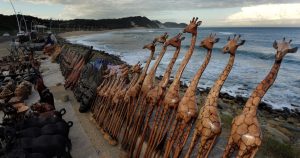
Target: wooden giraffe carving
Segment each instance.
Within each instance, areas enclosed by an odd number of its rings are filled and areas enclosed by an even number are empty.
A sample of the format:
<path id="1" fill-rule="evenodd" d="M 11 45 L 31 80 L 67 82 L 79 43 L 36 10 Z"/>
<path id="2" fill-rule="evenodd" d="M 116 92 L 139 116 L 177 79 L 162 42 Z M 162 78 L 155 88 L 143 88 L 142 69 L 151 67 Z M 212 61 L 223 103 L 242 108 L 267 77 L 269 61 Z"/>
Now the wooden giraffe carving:
<path id="1" fill-rule="evenodd" d="M 131 132 L 129 136 L 130 144 L 130 149 L 129 156 L 131 157 L 136 144 L 137 139 L 140 133 L 142 124 L 147 110 L 147 106 L 145 101 L 147 93 L 154 87 L 155 75 L 158 67 L 167 49 L 167 45 L 163 45 L 162 49 L 155 62 L 145 78 L 141 88 L 137 103 L 135 106 L 136 111 L 137 110 L 132 116 L 136 118 L 132 119 L 136 121 L 132 122 L 131 128 Z M 161 38 L 155 38 L 154 42 L 158 41 L 161 42 L 165 43 L 165 42 L 168 37 L 167 33 L 166 33 L 162 36 L 158 36 Z"/>
<path id="2" fill-rule="evenodd" d="M 230 72 L 232 68 L 234 63 L 235 55 L 237 48 L 245 43 L 245 40 L 239 41 L 240 35 L 237 38 L 235 35 L 233 39 L 228 38 L 228 43 L 224 46 L 223 51 L 225 53 L 229 53 L 230 57 L 227 65 L 211 89 L 207 97 L 203 106 L 200 110 L 197 120 L 191 143 L 186 157 L 189 157 L 194 146 L 195 146 L 198 136 L 201 136 L 199 149 L 198 152 L 198 158 L 207 158 L 213 146 L 216 139 L 221 133 L 221 121 L 218 112 L 217 106 L 217 102 L 219 95 L 221 89 Z"/>
<path id="3" fill-rule="evenodd" d="M 146 105 L 150 108 L 147 113 L 147 115 L 145 119 L 141 139 L 138 146 L 135 157 L 137 158 L 141 155 L 140 154 L 144 140 L 148 127 L 149 120 L 153 111 L 155 105 L 157 105 L 157 101 L 161 98 L 170 78 L 172 70 L 173 67 L 180 52 L 181 45 L 181 41 L 185 39 L 185 38 L 180 36 L 182 36 L 182 33 L 179 33 L 179 34 L 165 42 L 164 46 L 168 46 L 170 45 L 176 48 L 176 49 L 170 62 L 167 67 L 163 76 L 163 77 L 159 83 L 159 84 L 154 87 L 147 93 L 146 100 Z"/>
<path id="4" fill-rule="evenodd" d="M 178 109 L 176 119 L 171 133 L 173 133 L 171 139 L 168 140 L 167 146 L 165 151 L 165 155 L 164 158 L 168 156 L 174 143 L 177 143 L 175 149 L 175 151 L 173 155 L 174 158 L 179 157 L 180 154 L 182 149 L 185 144 L 192 126 L 197 116 L 198 108 L 196 98 L 196 92 L 199 81 L 210 60 L 212 51 L 213 45 L 219 41 L 219 38 L 214 37 L 217 35 L 211 35 L 207 37 L 202 41 L 201 42 L 200 46 L 205 48 L 206 50 L 207 48 L 207 54 L 205 58 L 203 63 L 196 73 L 180 102 L 178 106 Z M 176 124 L 178 125 L 176 128 Z"/>
<path id="5" fill-rule="evenodd" d="M 222 158 L 230 157 L 234 150 L 236 145 L 238 148 L 237 158 L 253 158 L 261 145 L 262 137 L 260 126 L 257 116 L 257 109 L 259 104 L 261 100 L 268 90 L 273 84 L 276 79 L 279 70 L 284 56 L 288 53 L 293 53 L 297 52 L 298 47 L 292 48 L 290 47 L 291 39 L 288 43 L 284 38 L 283 41 L 278 43 L 275 40 L 273 46 L 277 51 L 275 57 L 275 61 L 269 73 L 262 82 L 258 84 L 258 85 L 252 93 L 245 105 L 243 110 L 241 114 L 235 117 L 232 123 L 231 136 L 230 134 L 229 140 Z"/>
<path id="6" fill-rule="evenodd" d="M 113 104 L 115 104 L 116 105 L 114 111 L 112 112 L 113 114 L 114 115 L 110 118 L 111 120 L 107 122 L 109 122 L 108 129 L 107 129 L 112 139 L 116 141 L 114 142 L 117 142 L 118 134 L 121 128 L 122 122 L 124 115 L 123 115 L 125 108 L 121 103 L 127 90 L 131 85 L 137 81 L 138 77 L 142 70 L 139 63 L 138 64 L 134 66 L 130 69 L 130 73 L 132 74 L 132 79 L 130 83 L 127 85 L 124 81 L 120 86 L 120 90 L 116 92 L 116 93 L 113 99 Z"/>
<path id="7" fill-rule="evenodd" d="M 190 22 L 190 24 L 182 31 L 185 33 L 190 33 L 192 34 L 191 43 L 189 48 L 185 55 L 185 56 L 177 71 L 177 72 L 173 81 L 162 100 L 161 100 L 157 103 L 161 104 L 155 115 L 154 122 L 154 127 L 151 132 L 150 135 L 149 141 L 152 144 L 148 144 L 147 149 L 145 155 L 147 156 L 151 156 L 156 147 L 162 140 L 163 134 L 164 136 L 167 130 L 168 132 L 169 125 L 168 127 L 169 117 L 170 115 L 167 115 L 167 113 L 171 113 L 171 118 L 174 116 L 174 109 L 176 110 L 179 102 L 180 100 L 179 93 L 180 83 L 180 79 L 185 68 L 193 53 L 196 41 L 197 35 L 197 29 L 198 27 L 201 23 L 201 21 L 198 21 L 198 18 L 193 18 Z"/>
<path id="8" fill-rule="evenodd" d="M 151 43 L 149 44 L 144 46 L 143 48 L 146 49 L 146 48 L 150 50 L 151 51 L 150 55 L 147 60 L 146 64 L 141 75 L 140 75 L 138 80 L 131 88 L 130 86 L 126 93 L 124 98 L 124 102 L 123 107 L 124 105 L 127 110 L 124 112 L 126 113 L 125 122 L 125 127 L 126 129 L 129 122 L 129 117 L 130 119 L 132 112 L 133 114 L 134 99 L 135 101 L 138 91 L 139 93 L 139 88 L 140 88 L 147 74 L 147 71 L 150 65 L 152 59 L 154 55 L 155 50 L 155 46 L 157 46 L 153 43 Z M 124 141 L 123 143 L 125 137 L 123 137 L 122 145 L 124 143 Z M 124 136 L 125 136 L 127 131 L 125 129 L 125 133 Z"/>
<path id="9" fill-rule="evenodd" d="M 115 115 L 111 118 L 115 120 L 110 122 L 110 126 L 108 128 L 110 134 L 113 141 L 111 142 L 115 142 L 119 141 L 117 139 L 121 130 L 124 120 L 125 122 L 126 116 L 126 111 L 128 107 L 125 106 L 129 103 L 125 101 L 126 96 L 130 96 L 128 92 L 130 92 L 134 86 L 136 84 L 142 79 L 143 79 L 146 74 L 147 70 L 154 55 L 155 50 L 155 46 L 156 44 L 152 42 L 153 43 L 148 44 L 143 47 L 143 49 L 147 49 L 151 52 L 141 75 L 140 74 L 142 70 L 139 63 L 132 67 L 131 69 L 131 73 L 133 73 L 132 79 L 128 85 L 124 87 L 122 87 L 124 88 L 115 94 L 119 94 L 119 99 L 115 100 L 115 104 L 117 104 L 117 107 L 115 109 Z M 123 104 L 126 103 L 125 105 Z"/>
<path id="10" fill-rule="evenodd" d="M 129 132 L 128 132 L 130 127 L 129 127 L 132 123 L 134 116 L 134 112 L 135 112 L 137 107 L 136 105 L 138 98 L 140 92 L 145 78 L 147 75 L 147 70 L 143 72 L 138 81 L 133 87 L 128 90 L 125 96 L 125 103 L 126 101 L 128 105 L 127 106 L 126 116 L 125 126 L 125 130 L 122 142 L 122 147 L 124 148 L 128 148 L 126 147 L 128 144 Z M 164 33 L 164 34 L 160 36 L 155 38 L 153 42 L 157 42 L 164 43 L 166 40 L 168 36 L 167 33 Z M 167 49 L 163 47 L 160 53 L 160 54 L 164 54 L 164 53 L 166 50 Z M 148 64 L 147 69 L 149 66 Z M 152 55 L 152 57 L 151 60 L 153 57 Z"/>

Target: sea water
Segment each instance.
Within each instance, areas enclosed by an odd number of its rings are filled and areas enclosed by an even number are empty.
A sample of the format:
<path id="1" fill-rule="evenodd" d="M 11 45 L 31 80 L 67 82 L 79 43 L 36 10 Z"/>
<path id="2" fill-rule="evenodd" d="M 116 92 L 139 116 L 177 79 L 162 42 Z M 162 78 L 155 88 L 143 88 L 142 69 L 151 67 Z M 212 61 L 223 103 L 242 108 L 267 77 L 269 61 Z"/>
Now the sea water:
<path id="1" fill-rule="evenodd" d="M 287 40 L 292 39 L 292 47 L 296 46 L 300 47 L 300 28 L 199 28 L 196 46 L 193 55 L 186 68 L 181 79 L 184 82 L 188 85 L 191 78 L 193 77 L 205 58 L 206 50 L 199 47 L 200 41 L 211 33 L 216 33 L 220 40 L 214 47 L 211 60 L 208 66 L 202 76 L 199 83 L 199 88 L 206 88 L 212 86 L 228 62 L 229 54 L 225 54 L 221 52 L 222 47 L 226 44 L 228 36 L 232 38 L 234 34 L 242 34 L 241 38 L 246 40 L 245 44 L 238 48 L 234 65 L 232 70 L 221 91 L 226 92 L 234 96 L 239 95 L 248 97 L 256 86 L 263 80 L 270 70 L 274 62 L 276 50 L 272 47 L 274 40 L 280 41 L 285 36 Z M 135 64 L 139 61 L 145 63 L 150 54 L 148 50 L 141 49 L 144 45 L 150 43 L 154 37 L 162 34 L 167 31 L 171 38 L 184 29 L 177 28 L 169 29 L 134 29 L 113 31 L 109 32 L 68 38 L 69 42 L 91 46 L 96 49 L 105 51 L 118 56 L 129 64 Z M 300 104 L 300 50 L 294 54 L 287 54 L 283 61 L 277 78 L 275 82 L 262 100 L 272 105 L 275 108 L 280 109 L 284 107 L 293 108 L 299 108 Z M 182 44 L 180 54 L 173 69 L 172 77 L 175 74 L 177 69 L 190 45 L 191 34 L 182 34 L 186 37 Z M 174 53 L 175 48 L 168 47 L 167 51 L 162 60 L 155 75 L 159 76 L 163 74 Z M 156 57 L 161 49 L 161 44 L 156 45 Z"/>

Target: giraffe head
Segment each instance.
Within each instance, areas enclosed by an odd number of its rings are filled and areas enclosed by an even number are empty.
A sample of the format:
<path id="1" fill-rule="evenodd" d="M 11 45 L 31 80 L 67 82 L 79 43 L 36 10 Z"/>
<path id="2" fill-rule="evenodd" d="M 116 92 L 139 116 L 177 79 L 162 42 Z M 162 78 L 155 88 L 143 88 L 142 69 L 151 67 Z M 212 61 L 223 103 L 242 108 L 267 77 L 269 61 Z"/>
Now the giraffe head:
<path id="1" fill-rule="evenodd" d="M 153 42 L 151 43 L 150 43 L 144 46 L 143 49 L 147 49 L 153 52 L 155 51 L 155 46 L 157 45 Z"/>
<path id="2" fill-rule="evenodd" d="M 191 19 L 189 26 L 188 24 L 183 31 L 183 33 L 192 33 L 190 34 L 196 35 L 197 33 L 197 29 L 200 24 L 201 26 L 202 21 L 198 21 L 197 22 L 198 18 L 193 17 L 192 21 Z"/>
<path id="3" fill-rule="evenodd" d="M 223 48 L 223 52 L 226 53 L 230 53 L 231 55 L 235 55 L 235 53 L 238 47 L 244 44 L 245 42 L 245 40 L 240 40 L 241 35 L 236 36 L 235 34 L 233 38 L 234 39 L 230 39 L 230 37 L 228 37 L 228 41 L 226 45 Z"/>
<path id="4" fill-rule="evenodd" d="M 142 69 L 140 62 L 138 62 L 138 63 L 132 66 L 130 70 L 130 73 L 140 73 Z"/>
<path id="5" fill-rule="evenodd" d="M 175 37 L 174 37 L 165 42 L 165 44 L 163 45 L 167 46 L 171 45 L 172 46 L 178 48 L 181 46 L 181 41 L 185 39 L 185 37 L 181 37 L 182 35 L 182 33 L 177 34 Z"/>
<path id="6" fill-rule="evenodd" d="M 298 49 L 298 47 L 296 47 L 292 48 L 290 44 L 292 41 L 293 40 L 286 41 L 284 37 L 282 41 L 283 42 L 278 42 L 275 40 L 273 44 L 273 46 L 277 51 L 275 56 L 276 60 L 277 61 L 281 61 L 286 54 L 289 53 L 296 53 Z"/>
<path id="7" fill-rule="evenodd" d="M 127 68 L 121 69 L 121 73 L 120 76 L 124 78 L 124 77 L 128 76 L 129 71 L 128 66 Z"/>
<path id="8" fill-rule="evenodd" d="M 203 40 L 201 41 L 200 46 L 201 47 L 202 47 L 208 50 L 212 50 L 214 44 L 218 42 L 219 40 L 219 38 L 216 38 L 216 34 L 213 35 L 211 34 Z"/>
<path id="9" fill-rule="evenodd" d="M 155 40 L 154 38 L 153 43 L 159 42 L 160 43 L 165 43 L 168 37 L 168 35 L 166 31 L 164 34 L 157 37 L 155 37 Z"/>

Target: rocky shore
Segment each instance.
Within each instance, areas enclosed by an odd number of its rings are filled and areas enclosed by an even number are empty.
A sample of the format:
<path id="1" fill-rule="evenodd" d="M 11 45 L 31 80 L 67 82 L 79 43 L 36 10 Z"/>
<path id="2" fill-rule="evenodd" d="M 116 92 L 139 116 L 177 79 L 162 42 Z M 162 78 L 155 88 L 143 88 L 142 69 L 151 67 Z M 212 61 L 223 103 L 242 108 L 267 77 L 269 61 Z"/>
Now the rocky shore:
<path id="1" fill-rule="evenodd" d="M 292 109 L 285 108 L 281 109 L 272 109 L 272 106 L 264 102 L 260 102 L 258 114 L 263 133 L 263 141 L 262 146 L 259 151 L 256 157 L 298 157 L 300 149 L 300 105 L 292 105 L 296 108 Z M 217 143 L 219 150 L 214 151 L 212 155 L 217 156 L 221 156 L 228 139 L 230 132 L 232 119 L 236 116 L 241 113 L 243 107 L 248 98 L 240 96 L 233 97 L 227 93 L 221 93 L 218 102 L 218 107 L 220 111 L 222 122 L 223 131 Z M 118 56 L 111 55 L 103 51 L 94 50 L 95 54 L 92 60 L 96 58 L 101 58 L 113 64 L 123 64 L 127 62 L 121 60 Z M 83 52 L 89 47 L 81 45 L 68 43 L 65 39 L 59 37 L 60 44 L 65 44 L 68 49 L 75 50 L 78 52 Z M 200 108 L 206 97 L 210 89 L 204 89 L 198 88 L 198 103 Z M 188 85 L 182 84 L 181 87 L 181 92 L 184 93 Z M 163 76 L 159 76 L 156 81 L 159 81 Z"/>

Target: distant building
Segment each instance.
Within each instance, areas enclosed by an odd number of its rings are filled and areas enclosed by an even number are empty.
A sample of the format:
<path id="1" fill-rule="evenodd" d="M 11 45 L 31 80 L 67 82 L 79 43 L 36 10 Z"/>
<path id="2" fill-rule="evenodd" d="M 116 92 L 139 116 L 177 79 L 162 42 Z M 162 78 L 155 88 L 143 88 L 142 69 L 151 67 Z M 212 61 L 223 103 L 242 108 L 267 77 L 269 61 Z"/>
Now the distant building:
<path id="1" fill-rule="evenodd" d="M 38 31 L 36 32 L 40 32 L 41 29 L 43 33 L 46 28 L 47 30 L 47 26 L 43 25 L 35 25 L 33 26 L 34 30 Z"/>
<path id="2" fill-rule="evenodd" d="M 9 33 L 5 33 L 1 36 L 8 37 L 11 35 Z"/>

